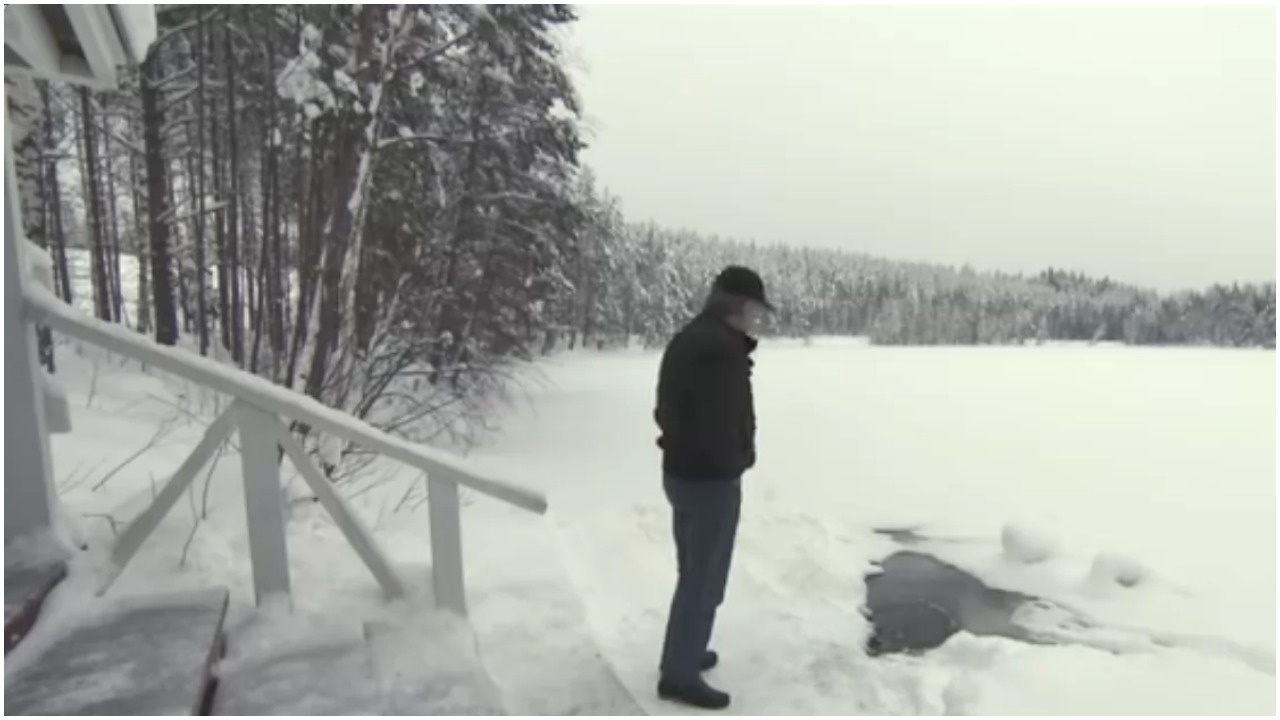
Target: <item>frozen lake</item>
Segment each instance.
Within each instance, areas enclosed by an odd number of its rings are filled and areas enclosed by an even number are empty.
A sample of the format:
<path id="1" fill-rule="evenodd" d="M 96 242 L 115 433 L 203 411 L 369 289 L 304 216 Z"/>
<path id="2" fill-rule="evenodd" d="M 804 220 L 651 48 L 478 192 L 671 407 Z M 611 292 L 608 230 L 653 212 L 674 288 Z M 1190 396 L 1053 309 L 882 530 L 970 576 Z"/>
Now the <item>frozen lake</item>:
<path id="1" fill-rule="evenodd" d="M 734 693 L 734 712 L 749 714 L 1133 714 L 1270 714 L 1275 712 L 1275 359 L 1272 352 L 1121 348 L 875 348 L 854 342 L 764 344 L 756 361 L 760 464 L 745 480 L 743 517 L 729 590 L 714 642 L 723 659 L 713 678 Z M 561 354 L 528 373 L 527 396 L 506 413 L 503 432 L 473 454 L 476 463 L 547 491 L 552 509 L 545 519 L 466 495 L 463 526 L 471 617 L 486 661 L 511 709 L 523 712 L 562 712 L 609 681 L 596 652 L 650 714 L 680 711 L 654 698 L 657 658 L 675 571 L 668 510 L 662 495 L 652 413 L 656 352 Z M 65 351 L 58 363 L 73 409 L 73 433 L 53 438 L 60 495 L 94 548 L 110 548 L 115 524 L 135 516 L 196 442 L 213 401 L 185 385 L 109 360 L 93 361 Z M 905 548 L 932 555 L 995 588 L 1046 599 L 1059 608 L 1022 618 L 1032 628 L 1068 642 L 1053 648 L 960 632 L 922 657 L 866 655 L 865 576 L 877 562 Z M 117 584 L 119 592 L 155 592 L 159 587 L 222 584 L 233 588 L 233 616 L 251 611 L 239 459 L 228 455 L 183 506 L 170 513 Z M 322 510 L 291 503 L 290 562 L 302 618 L 376 617 L 385 610 L 372 580 Z M 420 584 L 431 555 L 419 473 L 379 460 L 361 484 L 343 486 L 393 560 Z M 931 539 L 911 543 L 875 532 L 876 527 L 909 530 Z M 208 492 L 209 513 L 193 535 L 197 506 Z M 127 467 L 94 490 L 116 466 Z"/>
<path id="2" fill-rule="evenodd" d="M 848 341 L 764 344 L 755 366 L 760 464 L 745 480 L 744 521 L 718 642 L 726 662 L 719 679 L 745 697 L 734 706 L 745 712 L 978 711 L 1065 712 L 1274 709 L 1275 595 L 1275 354 L 1258 351 L 1065 347 L 1015 348 L 876 348 Z M 505 433 L 479 455 L 550 492 L 566 555 L 606 651 L 637 695 L 647 694 L 674 569 L 651 412 L 658 354 L 629 352 L 565 355 L 543 366 L 544 378 L 506 421 Z M 872 527 L 914 527 L 942 540 L 924 549 L 997 585 L 1067 604 L 1123 636 L 1114 642 L 1142 653 L 1115 656 L 1088 649 L 1009 647 L 1007 641 L 985 638 L 949 643 L 942 656 L 920 662 L 947 677 L 948 692 L 903 689 L 925 675 L 894 675 L 895 691 L 874 677 L 903 670 L 896 662 L 874 666 L 846 651 L 866 628 L 856 614 L 864 566 L 896 549 Z M 1073 685 L 1048 677 L 1065 663 L 1084 685 L 1132 672 L 1134 692 L 1082 701 Z M 1012 562 L 1001 553 L 1001 531 L 1011 524 L 1051 550 L 1051 558 L 1034 566 Z M 1136 568 L 1144 581 L 1130 590 L 1095 576 L 1099 553 L 1103 567 Z M 1207 693 L 1169 689 L 1213 671 L 1234 689 Z M 1018 680 L 1022 695 L 997 689 L 1002 672 L 1031 672 L 1040 662 L 1049 674 Z M 972 672 L 975 652 L 989 671 Z"/>

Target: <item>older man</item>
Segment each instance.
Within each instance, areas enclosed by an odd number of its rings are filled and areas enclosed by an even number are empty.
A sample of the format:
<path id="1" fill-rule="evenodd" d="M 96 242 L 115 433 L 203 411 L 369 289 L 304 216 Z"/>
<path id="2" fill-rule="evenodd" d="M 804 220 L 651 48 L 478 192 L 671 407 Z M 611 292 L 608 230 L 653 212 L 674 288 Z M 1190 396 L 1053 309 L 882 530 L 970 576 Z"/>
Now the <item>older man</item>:
<path id="1" fill-rule="evenodd" d="M 761 311 L 773 310 L 765 296 L 763 280 L 753 270 L 731 265 L 717 276 L 702 312 L 673 337 L 665 350 L 660 369 L 655 417 L 661 433 L 658 443 L 663 451 L 664 490 L 673 510 L 673 526 L 679 573 L 667 624 L 658 689 L 659 697 L 706 709 L 723 709 L 729 705 L 731 696 L 706 684 L 701 673 L 717 664 L 717 655 L 708 648 L 716 613 L 724 597 L 739 518 L 742 474 L 756 464 L 755 425 L 750 356 L 758 343 L 749 333 Z"/>

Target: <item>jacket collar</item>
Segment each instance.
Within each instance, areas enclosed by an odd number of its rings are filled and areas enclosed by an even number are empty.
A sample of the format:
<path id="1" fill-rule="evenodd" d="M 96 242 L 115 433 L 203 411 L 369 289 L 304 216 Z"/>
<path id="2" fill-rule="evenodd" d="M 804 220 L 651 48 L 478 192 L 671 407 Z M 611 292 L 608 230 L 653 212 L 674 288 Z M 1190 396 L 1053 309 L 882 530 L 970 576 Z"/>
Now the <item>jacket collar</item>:
<path id="1" fill-rule="evenodd" d="M 759 343 L 758 339 L 750 335 L 739 330 L 728 323 L 723 316 L 709 311 L 704 311 L 701 316 L 717 324 L 730 332 L 734 337 L 742 342 L 745 348 L 745 352 L 748 356 L 757 349 Z"/>

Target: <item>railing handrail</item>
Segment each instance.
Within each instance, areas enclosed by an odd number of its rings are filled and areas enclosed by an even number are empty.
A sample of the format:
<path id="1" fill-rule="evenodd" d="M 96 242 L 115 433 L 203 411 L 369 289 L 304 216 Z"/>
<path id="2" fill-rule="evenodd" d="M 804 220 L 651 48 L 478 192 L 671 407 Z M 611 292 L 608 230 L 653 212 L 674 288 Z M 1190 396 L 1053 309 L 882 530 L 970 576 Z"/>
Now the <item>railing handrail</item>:
<path id="1" fill-rule="evenodd" d="M 56 331 L 140 362 L 150 364 L 179 377 L 226 394 L 266 411 L 301 422 L 426 472 L 430 478 L 466 487 L 531 512 L 542 514 L 548 509 L 544 494 L 504 481 L 482 476 L 462 467 L 458 459 L 450 457 L 443 452 L 390 435 L 355 417 L 324 405 L 312 398 L 254 375 L 178 349 L 155 344 L 118 326 L 85 316 L 33 282 L 24 289 L 25 311 L 28 321 L 45 325 Z"/>

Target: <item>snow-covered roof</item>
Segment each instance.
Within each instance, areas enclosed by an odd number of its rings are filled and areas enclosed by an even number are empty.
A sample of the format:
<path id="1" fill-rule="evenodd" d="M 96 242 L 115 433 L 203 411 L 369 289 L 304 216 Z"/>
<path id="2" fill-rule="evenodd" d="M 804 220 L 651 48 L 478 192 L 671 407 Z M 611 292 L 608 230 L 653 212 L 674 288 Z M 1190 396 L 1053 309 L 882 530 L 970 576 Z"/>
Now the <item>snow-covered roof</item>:
<path id="1" fill-rule="evenodd" d="M 117 85 L 117 68 L 123 65 L 140 62 L 157 36 L 154 5 L 49 5 L 10 4 L 4 7 L 5 43 L 5 74 L 24 74 L 104 88 Z"/>
<path id="2" fill-rule="evenodd" d="M 119 26 L 126 39 L 126 44 L 135 62 L 141 62 L 145 57 L 150 46 L 157 38 L 157 23 L 154 5 L 138 4 L 134 5 L 112 5 Z"/>

